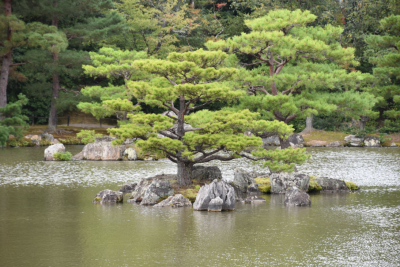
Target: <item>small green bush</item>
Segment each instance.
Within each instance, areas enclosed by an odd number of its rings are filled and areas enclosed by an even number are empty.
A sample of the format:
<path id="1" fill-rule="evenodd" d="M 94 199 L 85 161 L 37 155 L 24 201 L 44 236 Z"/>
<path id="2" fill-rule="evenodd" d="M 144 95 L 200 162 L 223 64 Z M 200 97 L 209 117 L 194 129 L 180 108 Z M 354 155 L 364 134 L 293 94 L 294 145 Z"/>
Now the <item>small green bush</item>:
<path id="1" fill-rule="evenodd" d="M 57 152 L 53 154 L 54 159 L 60 161 L 68 161 L 72 158 L 72 154 L 69 152 Z"/>
<path id="2" fill-rule="evenodd" d="M 82 143 L 85 144 L 91 143 L 95 142 L 95 137 L 101 137 L 104 135 L 100 134 L 95 134 L 95 130 L 83 130 L 78 133 L 77 134 L 76 136 L 81 139 Z"/>

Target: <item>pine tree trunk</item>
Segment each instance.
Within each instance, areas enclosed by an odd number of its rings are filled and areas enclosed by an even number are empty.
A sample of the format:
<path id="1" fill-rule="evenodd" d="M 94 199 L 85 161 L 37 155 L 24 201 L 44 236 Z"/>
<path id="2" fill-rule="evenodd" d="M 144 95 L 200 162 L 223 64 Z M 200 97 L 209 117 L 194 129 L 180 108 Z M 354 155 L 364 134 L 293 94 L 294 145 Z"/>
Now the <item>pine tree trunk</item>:
<path id="1" fill-rule="evenodd" d="M 313 127 L 313 117 L 312 115 L 306 118 L 306 128 L 301 132 L 302 134 L 309 133 L 315 130 Z"/>
<path id="2" fill-rule="evenodd" d="M 193 163 L 185 163 L 182 158 L 180 154 L 184 151 L 180 151 L 177 155 L 177 162 L 178 160 L 177 166 L 178 170 L 177 171 L 177 181 L 179 185 L 189 185 L 191 184 L 192 172 Z M 179 113 L 177 114 L 178 118 L 177 125 L 177 135 L 181 137 L 185 135 L 184 125 L 185 107 L 185 99 L 183 95 L 181 95 L 180 98 L 180 104 Z"/>
<path id="3" fill-rule="evenodd" d="M 57 126 L 57 115 L 56 102 L 58 98 L 59 92 L 59 77 L 58 73 L 54 73 L 53 76 L 53 81 L 52 94 L 50 111 L 48 123 L 48 128 L 47 126 L 48 131 L 53 132 L 56 130 Z M 58 54 L 54 53 L 53 54 L 53 60 L 54 62 L 58 60 Z"/>
<path id="4" fill-rule="evenodd" d="M 284 140 L 283 139 L 279 137 L 280 143 L 280 145 L 281 149 L 285 149 L 291 147 L 290 143 L 288 139 Z"/>
<path id="5" fill-rule="evenodd" d="M 0 107 L 4 107 L 7 103 L 7 90 L 9 74 L 10 67 L 12 59 L 12 50 L 3 56 L 2 60 L 2 64 L 0 76 Z M 5 17 L 6 16 L 12 15 L 12 11 L 11 7 L 12 0 L 3 0 L 4 10 Z M 12 30 L 13 29 L 9 28 L 7 34 L 7 40 L 10 41 L 12 37 Z M 4 118 L 0 114 L 0 120 Z"/>
<path id="6" fill-rule="evenodd" d="M 48 128 L 47 126 L 48 131 L 53 132 L 56 130 L 57 126 L 57 115 L 56 102 L 58 98 L 59 92 L 59 75 L 56 71 L 52 76 L 53 83 L 52 88 L 52 93 L 51 104 L 48 122 Z M 52 26 L 54 26 L 58 28 L 58 18 L 55 14 L 52 19 Z M 53 57 L 53 63 L 54 65 L 58 64 L 58 53 L 52 53 Z M 57 1 L 53 1 L 53 7 L 57 7 Z"/>

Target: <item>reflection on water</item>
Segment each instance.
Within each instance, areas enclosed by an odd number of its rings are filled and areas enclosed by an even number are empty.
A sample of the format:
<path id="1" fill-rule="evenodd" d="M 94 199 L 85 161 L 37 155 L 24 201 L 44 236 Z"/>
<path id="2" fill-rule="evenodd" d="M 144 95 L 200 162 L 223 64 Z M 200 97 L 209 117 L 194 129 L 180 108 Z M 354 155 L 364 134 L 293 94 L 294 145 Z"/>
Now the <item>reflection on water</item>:
<path id="1" fill-rule="evenodd" d="M 340 178 L 357 182 L 364 188 L 356 193 L 342 194 L 311 194 L 312 207 L 283 207 L 284 195 L 265 195 L 266 203 L 254 205 L 238 204 L 234 212 L 197 212 L 189 208 L 155 208 L 126 203 L 118 205 L 98 205 L 90 203 L 95 194 L 105 188 L 116 189 L 124 182 L 133 181 L 159 173 L 175 173 L 175 165 L 167 161 L 149 162 L 41 162 L 43 148 L 22 149 L 0 149 L 0 266 L 212 266 L 273 266 L 277 265 L 294 266 L 398 266 L 400 259 L 400 194 L 399 149 L 308 149 L 313 159 L 299 169 L 307 173 Z M 234 167 L 253 168 L 252 164 L 244 160 L 219 164 L 226 179 L 231 179 Z M 66 147 L 73 152 L 78 152 L 82 147 Z"/>

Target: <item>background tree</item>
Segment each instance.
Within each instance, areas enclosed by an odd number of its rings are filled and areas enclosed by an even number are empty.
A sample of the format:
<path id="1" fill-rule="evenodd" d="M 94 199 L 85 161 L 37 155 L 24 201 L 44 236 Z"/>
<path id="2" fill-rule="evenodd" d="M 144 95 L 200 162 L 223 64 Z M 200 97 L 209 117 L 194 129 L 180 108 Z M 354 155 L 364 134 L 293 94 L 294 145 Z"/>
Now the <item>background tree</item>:
<path id="1" fill-rule="evenodd" d="M 116 115 L 119 120 L 126 120 L 129 113 L 140 109 L 139 103 L 134 106 L 132 101 L 133 95 L 127 86 L 128 81 L 133 80 L 143 79 L 143 73 L 140 69 L 130 66 L 135 60 L 147 58 L 147 52 L 126 51 L 122 51 L 118 49 L 108 48 L 101 48 L 98 53 L 90 52 L 90 55 L 93 65 L 83 65 L 85 73 L 95 77 L 104 76 L 118 83 L 122 79 L 124 85 L 115 85 L 111 83 L 107 86 L 89 86 L 81 90 L 82 94 L 94 98 L 99 98 L 102 102 L 81 102 L 77 107 L 84 112 L 90 113 L 97 118 L 101 118 L 107 116 Z"/>
<path id="2" fill-rule="evenodd" d="M 377 107 L 383 118 L 394 120 L 398 120 L 400 117 L 400 15 L 395 16 L 393 15 L 380 20 L 380 30 L 383 35 L 370 35 L 365 39 L 371 50 L 366 51 L 366 55 L 370 57 L 370 62 L 376 66 L 373 71 L 374 75 L 380 79 L 380 84 L 370 88 L 370 92 L 374 93 L 381 100 L 377 103 Z"/>
<path id="3" fill-rule="evenodd" d="M 230 78 L 236 73 L 236 69 L 223 67 L 223 62 L 229 56 L 221 51 L 209 52 L 199 50 L 194 52 L 180 53 L 171 53 L 166 60 L 137 60 L 132 63 L 132 68 L 138 68 L 160 77 L 149 81 L 129 82 L 128 86 L 136 98 L 148 104 L 166 108 L 173 112 L 165 116 L 152 114 L 128 115 L 131 123 L 122 125 L 117 129 L 108 129 L 111 134 L 118 136 L 120 142 L 127 138 L 140 138 L 137 144 L 145 151 L 161 151 L 178 166 L 178 184 L 187 185 L 191 183 L 191 172 L 194 164 L 208 162 L 214 160 L 230 160 L 245 155 L 244 150 L 253 147 L 259 147 L 263 143 L 259 137 L 249 137 L 243 134 L 245 130 L 251 128 L 255 131 L 266 130 L 276 132 L 284 138 L 292 130 L 290 126 L 277 122 L 256 121 L 258 114 L 251 113 L 247 110 L 239 112 L 226 111 L 212 112 L 206 110 L 189 115 L 196 110 L 209 103 L 220 100 L 233 101 L 243 94 L 223 85 L 222 81 Z M 273 161 L 271 154 L 263 154 L 264 158 L 269 162 Z M 303 151 L 294 151 L 301 163 Z M 283 159 L 296 158 L 287 155 Z M 190 122 L 192 126 L 185 125 Z"/>
<path id="4" fill-rule="evenodd" d="M 4 146 L 7 141 L 8 141 L 11 134 L 20 139 L 23 135 L 23 131 L 28 125 L 27 120 L 29 118 L 21 114 L 22 108 L 28 101 L 28 100 L 24 95 L 20 94 L 18 101 L 12 103 L 8 103 L 5 107 L 0 108 L 0 113 L 5 117 L 0 122 L 0 146 Z"/>
<path id="5" fill-rule="evenodd" d="M 253 31 L 231 38 L 226 41 L 208 42 L 208 47 L 212 49 L 225 49 L 240 55 L 245 55 L 253 58 L 253 62 L 243 65 L 248 66 L 260 66 L 250 71 L 243 69 L 239 79 L 252 97 L 248 97 L 242 100 L 242 106 L 256 108 L 266 116 L 287 123 L 299 116 L 306 117 L 321 111 L 328 112 L 335 110 L 337 106 L 327 100 L 330 98 L 320 94 L 318 89 L 323 88 L 346 90 L 361 89 L 372 77 L 353 71 L 349 73 L 344 67 L 358 64 L 354 59 L 354 48 L 343 49 L 337 40 L 343 29 L 329 25 L 322 27 L 307 27 L 307 24 L 312 22 L 317 18 L 308 11 L 299 11 L 279 10 L 269 12 L 267 16 L 252 20 L 246 21 L 246 25 Z M 361 93 L 353 91 L 354 97 Z"/>

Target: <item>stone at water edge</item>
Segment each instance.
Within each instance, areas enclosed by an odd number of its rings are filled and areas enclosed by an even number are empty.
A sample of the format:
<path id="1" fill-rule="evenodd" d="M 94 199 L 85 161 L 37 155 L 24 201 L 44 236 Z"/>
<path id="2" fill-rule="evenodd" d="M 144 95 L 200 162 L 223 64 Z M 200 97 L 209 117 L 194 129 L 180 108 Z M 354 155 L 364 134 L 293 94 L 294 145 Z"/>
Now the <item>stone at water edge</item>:
<path id="1" fill-rule="evenodd" d="M 247 187 L 255 182 L 254 178 L 260 177 L 264 177 L 268 175 L 267 173 L 258 173 L 253 171 L 249 172 L 240 168 L 236 168 L 234 171 L 234 178 L 233 182 L 236 187 L 244 193 L 246 193 L 247 189 Z"/>
<path id="2" fill-rule="evenodd" d="M 185 198 L 182 194 L 178 194 L 174 196 L 170 196 L 166 199 L 155 205 L 153 206 L 156 207 L 177 207 L 192 206 L 192 204 L 189 199 Z"/>
<path id="3" fill-rule="evenodd" d="M 336 142 L 332 142 L 326 145 L 326 147 L 343 147 L 343 146 L 342 142 L 338 141 L 334 141 Z"/>
<path id="4" fill-rule="evenodd" d="M 348 189 L 346 183 L 343 181 L 338 179 L 334 179 L 325 177 L 318 177 L 313 180 L 316 182 L 322 187 L 322 191 L 330 191 L 334 192 L 343 191 L 348 191 Z"/>
<path id="5" fill-rule="evenodd" d="M 271 187 L 271 193 L 276 193 L 280 194 L 285 193 L 288 188 L 295 186 L 299 188 L 304 191 L 307 191 L 309 186 L 310 178 L 308 175 L 296 172 L 290 173 L 284 172 L 280 172 L 282 173 L 274 173 L 270 175 Z"/>
<path id="6" fill-rule="evenodd" d="M 207 181 L 211 182 L 215 179 L 221 180 L 222 178 L 222 174 L 220 169 L 216 166 L 207 166 L 197 165 L 199 166 L 194 166 L 192 169 L 192 180 L 203 181 Z"/>
<path id="7" fill-rule="evenodd" d="M 367 136 L 364 140 L 364 146 L 367 147 L 378 147 L 380 146 L 380 142 L 379 137 L 369 136 Z"/>
<path id="8" fill-rule="evenodd" d="M 52 145 L 45 149 L 44 154 L 44 160 L 49 161 L 53 161 L 55 160 L 53 156 L 55 152 L 56 153 L 61 153 L 65 152 L 65 148 L 63 144 L 54 144 L 56 145 Z"/>
<path id="9" fill-rule="evenodd" d="M 295 187 L 288 188 L 286 191 L 285 195 L 285 199 L 284 203 L 285 205 L 304 206 L 310 206 L 311 204 L 311 200 L 309 195 L 305 192 L 294 186 Z"/>
<path id="10" fill-rule="evenodd" d="M 212 199 L 209 204 L 208 207 L 208 211 L 222 211 L 223 201 L 220 197 L 215 197 L 217 198 Z"/>
<path id="11" fill-rule="evenodd" d="M 137 160 L 137 154 L 135 150 L 136 149 L 131 148 L 127 148 L 124 152 L 125 153 L 123 153 L 126 158 L 127 159 L 131 161 Z"/>
<path id="12" fill-rule="evenodd" d="M 140 205 L 155 205 L 157 202 L 161 197 L 170 196 L 174 195 L 174 189 L 172 189 L 169 180 L 164 180 L 154 179 L 144 192 Z"/>
<path id="13" fill-rule="evenodd" d="M 118 191 L 124 193 L 124 194 L 127 193 L 131 193 L 135 190 L 137 183 L 132 183 L 130 184 L 126 184 L 122 186 L 121 187 Z"/>
<path id="14" fill-rule="evenodd" d="M 261 193 L 258 187 L 258 184 L 250 184 L 252 185 L 248 186 L 247 190 L 247 194 L 250 195 L 257 195 L 261 194 Z"/>
<path id="15" fill-rule="evenodd" d="M 84 159 L 89 160 L 123 160 L 123 153 L 125 150 L 125 145 L 119 145 L 121 146 L 116 145 L 114 146 L 111 142 L 117 138 L 106 136 L 104 137 L 96 137 L 94 143 L 90 143 L 84 146 L 83 151 L 73 156 L 73 160 L 80 160 Z"/>
<path id="16" fill-rule="evenodd" d="M 393 141 L 390 146 L 391 147 L 397 147 L 397 146 Z"/>
<path id="17" fill-rule="evenodd" d="M 123 202 L 123 193 L 118 191 L 114 191 L 107 189 L 97 193 L 92 202 L 95 203 L 101 203 L 99 204 L 108 203 L 119 203 Z"/>
<path id="18" fill-rule="evenodd" d="M 212 183 L 206 184 L 200 188 L 193 206 L 194 209 L 199 211 L 204 210 L 208 210 L 210 202 L 214 199 L 218 197 L 223 200 L 222 210 L 234 210 L 236 201 L 235 196 L 235 191 L 233 187 L 224 181 L 218 181 L 216 178 Z"/>

